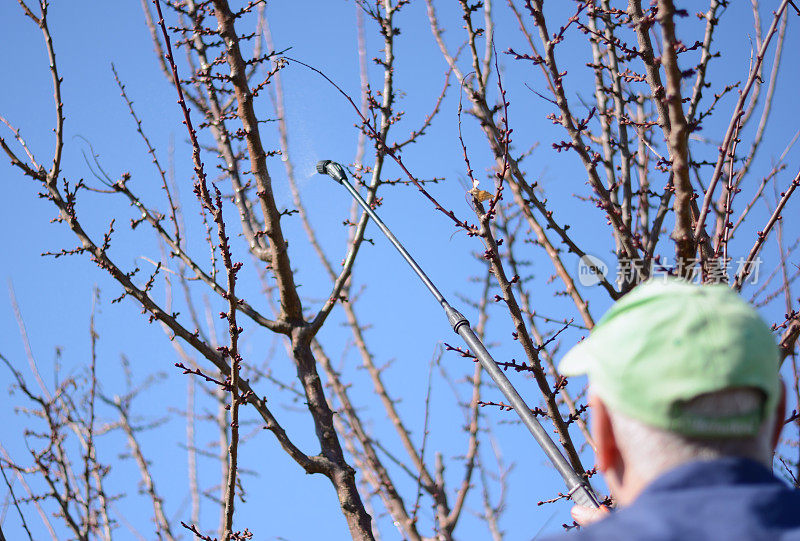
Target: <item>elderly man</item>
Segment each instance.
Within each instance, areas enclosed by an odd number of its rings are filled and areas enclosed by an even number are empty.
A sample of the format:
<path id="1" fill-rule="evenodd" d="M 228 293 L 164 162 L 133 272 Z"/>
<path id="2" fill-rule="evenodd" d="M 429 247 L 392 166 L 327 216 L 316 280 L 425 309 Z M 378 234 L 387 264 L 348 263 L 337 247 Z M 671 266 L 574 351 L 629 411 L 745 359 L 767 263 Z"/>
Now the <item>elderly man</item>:
<path id="1" fill-rule="evenodd" d="M 575 505 L 571 515 L 584 528 L 563 535 L 563 539 L 626 539 L 649 540 L 739 539 L 800 540 L 800 492 L 791 489 L 772 474 L 772 459 L 785 416 L 785 392 L 779 376 L 779 356 L 770 330 L 751 307 L 726 286 L 696 286 L 676 280 L 643 283 L 613 306 L 588 337 L 569 352 L 559 366 L 564 376 L 587 375 L 589 380 L 592 429 L 598 465 L 612 493 L 617 511 L 593 510 Z"/>

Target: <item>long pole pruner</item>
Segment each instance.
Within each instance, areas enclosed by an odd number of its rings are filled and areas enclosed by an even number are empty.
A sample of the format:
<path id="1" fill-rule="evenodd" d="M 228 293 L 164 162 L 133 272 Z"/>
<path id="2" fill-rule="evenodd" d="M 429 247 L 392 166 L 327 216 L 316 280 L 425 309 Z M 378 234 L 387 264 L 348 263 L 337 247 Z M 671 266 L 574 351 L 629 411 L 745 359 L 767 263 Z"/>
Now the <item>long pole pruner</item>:
<path id="1" fill-rule="evenodd" d="M 451 306 L 433 283 L 403 246 L 347 179 L 344 169 L 340 164 L 327 160 L 321 160 L 316 166 L 318 173 L 327 175 L 343 185 L 360 206 L 377 225 L 426 286 L 436 300 L 442 307 L 452 328 L 472 351 L 483 368 L 490 376 L 513 408 L 563 479 L 568 489 L 568 496 L 575 502 L 581 505 L 595 508 L 600 506 L 600 501 L 587 480 L 572 468 L 543 427 L 472 329 L 467 319 L 457 310 Z"/>

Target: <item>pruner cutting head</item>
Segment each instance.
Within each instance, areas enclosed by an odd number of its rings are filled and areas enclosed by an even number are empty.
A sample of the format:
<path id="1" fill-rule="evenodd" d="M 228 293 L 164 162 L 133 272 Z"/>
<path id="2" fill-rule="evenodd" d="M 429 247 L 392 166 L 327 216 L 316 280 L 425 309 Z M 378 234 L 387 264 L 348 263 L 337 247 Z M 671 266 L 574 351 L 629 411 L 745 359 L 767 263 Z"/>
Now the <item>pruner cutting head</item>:
<path id="1" fill-rule="evenodd" d="M 316 168 L 318 173 L 328 175 L 341 184 L 346 179 L 346 175 L 343 167 L 339 164 L 330 160 L 322 160 L 317 163 Z"/>

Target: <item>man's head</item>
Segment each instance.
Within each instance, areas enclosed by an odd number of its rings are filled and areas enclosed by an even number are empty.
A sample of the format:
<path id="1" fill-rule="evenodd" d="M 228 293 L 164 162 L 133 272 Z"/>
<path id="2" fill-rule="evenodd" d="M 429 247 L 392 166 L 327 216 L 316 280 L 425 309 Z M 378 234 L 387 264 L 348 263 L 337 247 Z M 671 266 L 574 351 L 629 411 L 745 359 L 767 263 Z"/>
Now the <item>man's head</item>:
<path id="1" fill-rule="evenodd" d="M 561 373 L 568 376 L 587 374 L 593 399 L 593 430 L 599 465 L 616 496 L 625 504 L 660 473 L 681 463 L 730 455 L 745 456 L 768 464 L 777 438 L 775 412 L 783 408 L 778 352 L 770 330 L 753 309 L 726 286 L 696 286 L 681 281 L 672 280 L 643 283 L 613 306 L 598 323 L 589 337 L 570 351 L 559 366 Z"/>

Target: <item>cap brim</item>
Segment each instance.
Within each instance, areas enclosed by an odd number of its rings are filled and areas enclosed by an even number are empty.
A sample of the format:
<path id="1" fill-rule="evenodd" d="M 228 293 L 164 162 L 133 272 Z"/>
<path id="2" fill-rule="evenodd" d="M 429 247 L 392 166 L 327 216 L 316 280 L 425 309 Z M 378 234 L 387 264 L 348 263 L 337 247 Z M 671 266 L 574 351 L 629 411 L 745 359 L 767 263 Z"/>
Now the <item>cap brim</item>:
<path id="1" fill-rule="evenodd" d="M 561 375 L 568 376 L 577 376 L 587 374 L 590 367 L 595 361 L 589 342 L 589 337 L 572 348 L 561 360 L 558 366 L 558 370 Z"/>

